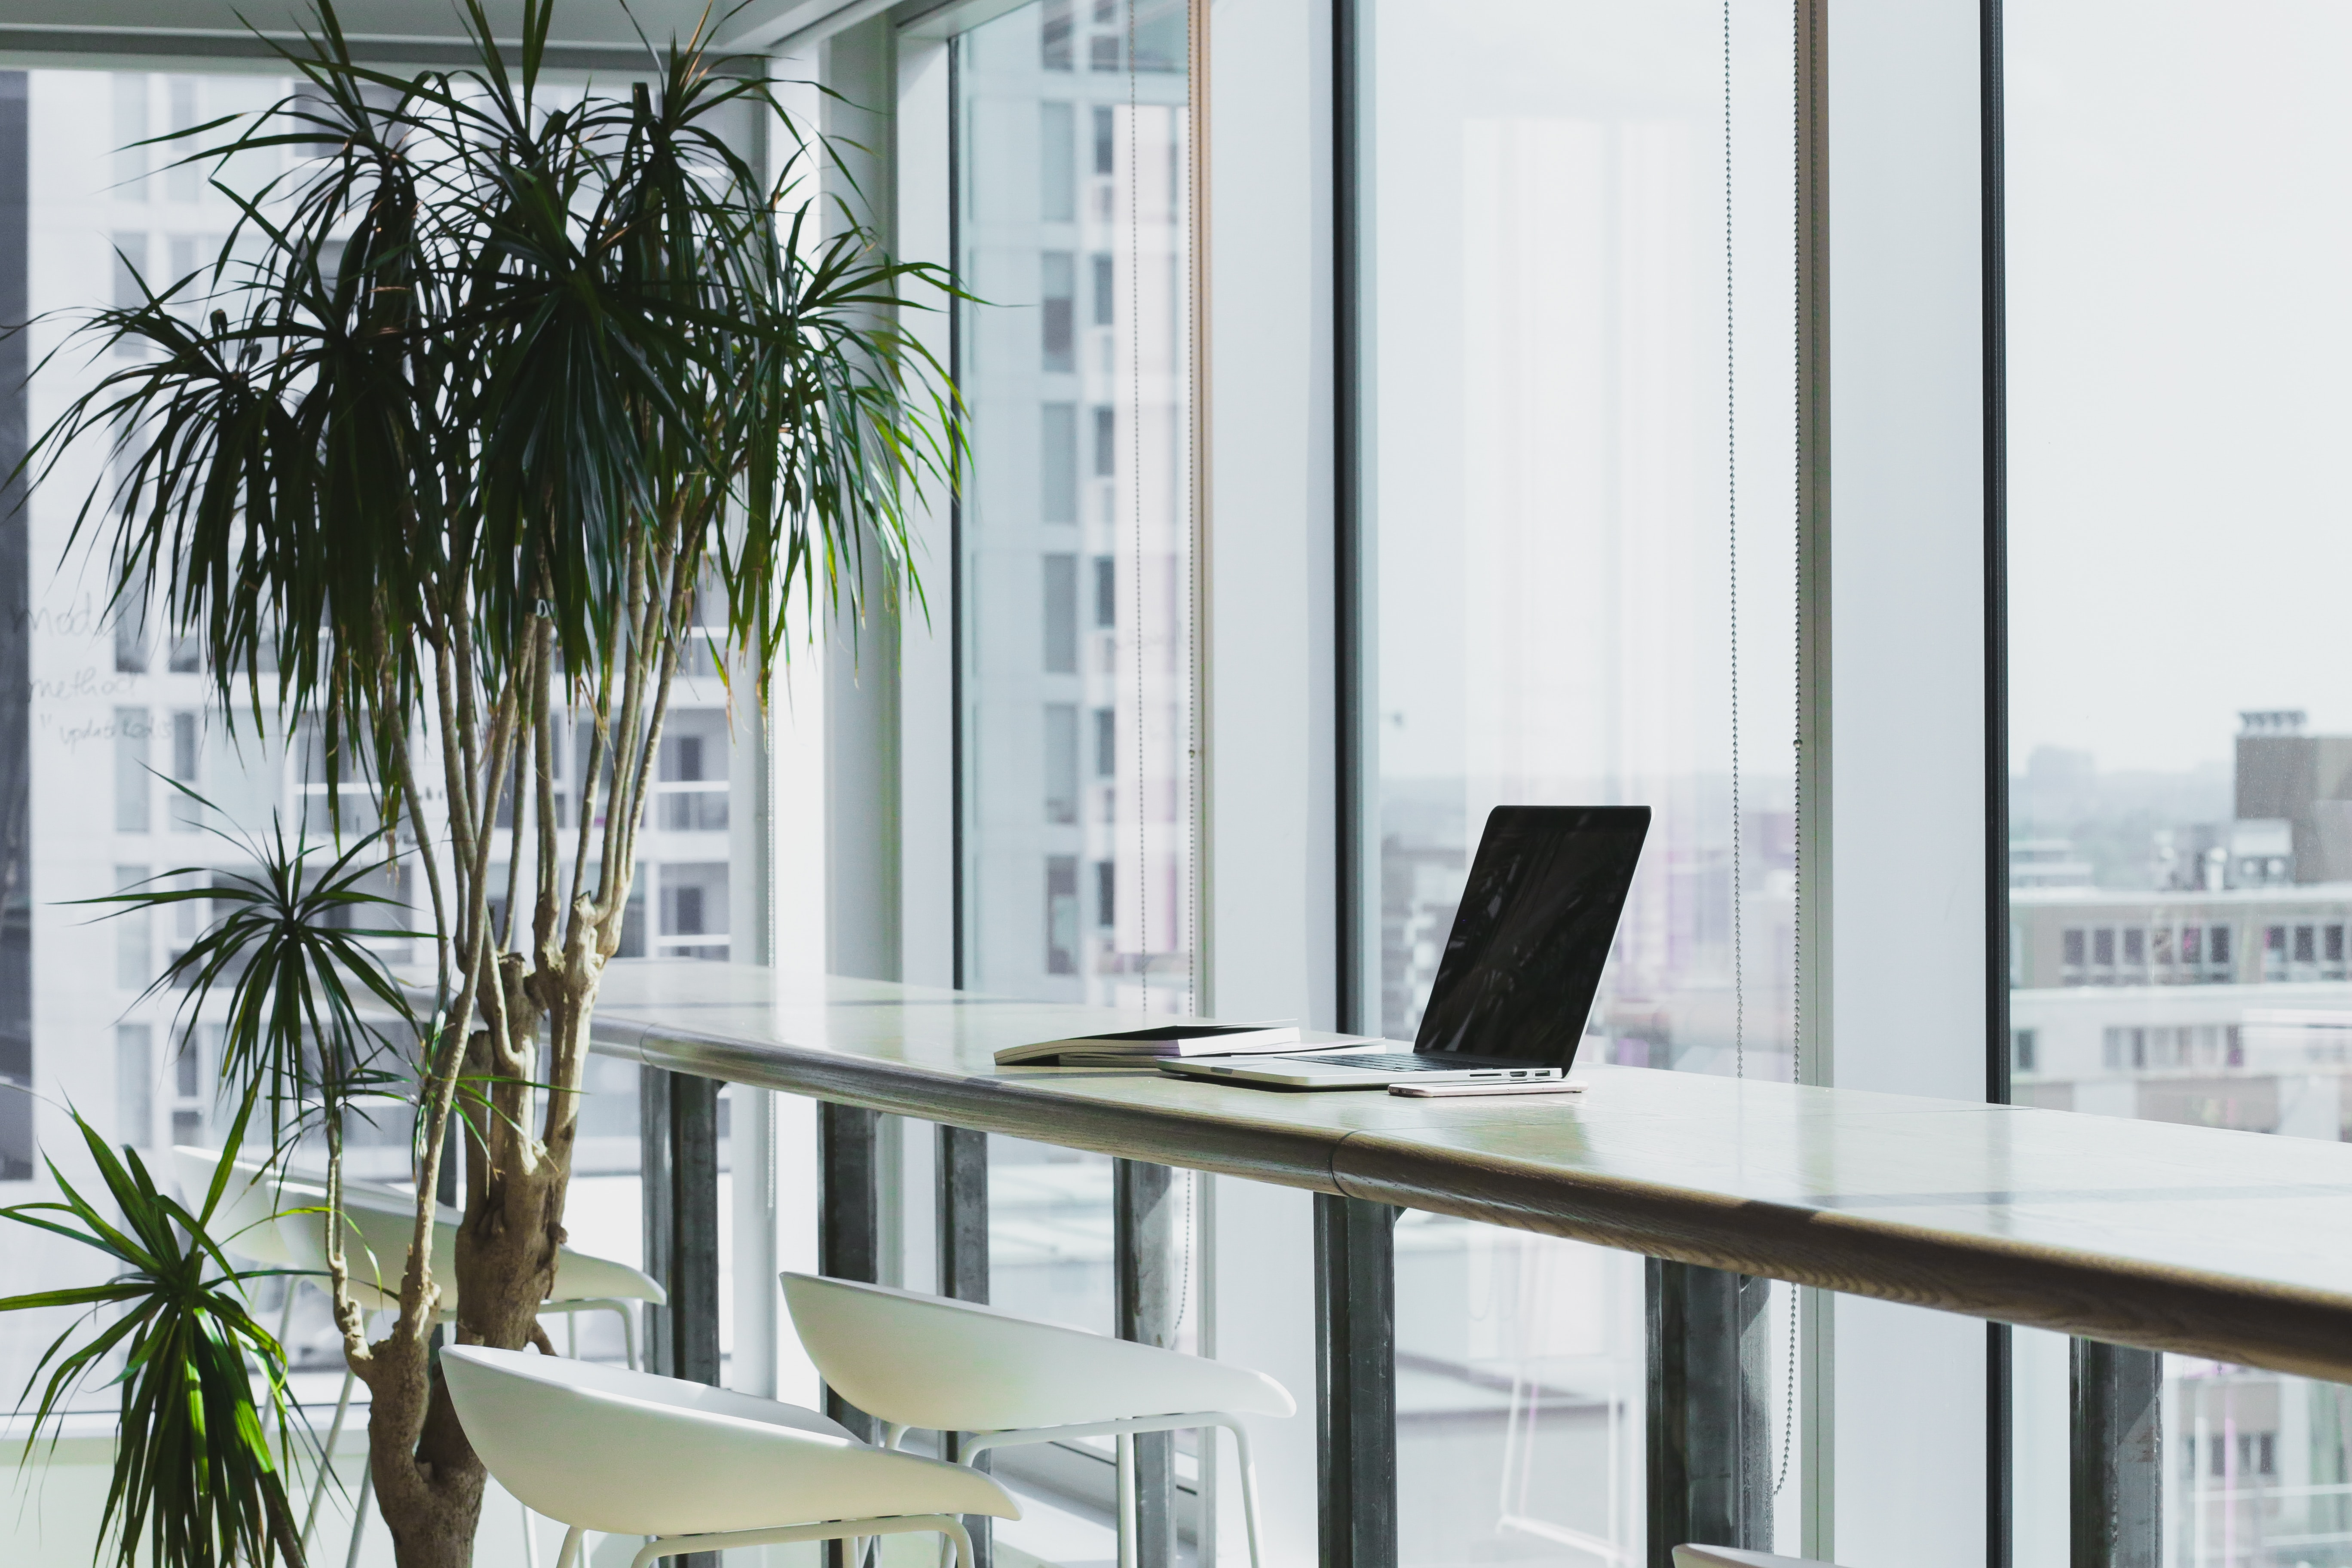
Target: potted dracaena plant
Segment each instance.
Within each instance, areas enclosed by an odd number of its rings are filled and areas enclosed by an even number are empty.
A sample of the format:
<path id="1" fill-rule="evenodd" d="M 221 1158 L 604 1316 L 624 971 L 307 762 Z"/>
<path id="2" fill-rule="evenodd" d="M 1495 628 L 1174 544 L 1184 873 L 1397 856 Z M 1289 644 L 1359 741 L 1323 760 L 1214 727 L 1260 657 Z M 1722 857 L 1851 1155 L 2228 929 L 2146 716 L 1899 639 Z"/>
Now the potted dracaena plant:
<path id="1" fill-rule="evenodd" d="M 542 79 L 549 0 L 523 0 L 520 47 L 500 46 L 479 0 L 465 0 L 469 67 L 397 77 L 355 62 L 328 0 L 317 0 L 314 33 L 283 53 L 299 89 L 257 117 L 195 128 L 184 150 L 245 212 L 214 263 L 128 307 L 90 311 L 76 339 L 116 365 L 37 437 L 26 465 L 37 480 L 85 442 L 113 457 L 81 506 L 73 537 L 102 547 L 118 602 L 151 598 L 201 649 L 225 715 L 317 727 L 330 792 L 415 868 L 437 935 L 436 995 L 402 1058 L 416 1103 L 416 1219 L 392 1327 L 370 1342 L 339 1246 L 328 1255 L 344 1354 L 371 1395 L 369 1473 L 402 1568 L 458 1568 L 468 1561 L 486 1478 L 434 1373 L 428 1235 L 454 1123 L 466 1152 L 456 1338 L 510 1349 L 530 1342 L 554 1274 L 599 979 L 619 946 L 671 685 L 684 666 L 750 671 L 761 702 L 789 632 L 914 593 L 907 519 L 927 483 L 951 483 L 963 455 L 960 408 L 944 371 L 898 321 L 910 289 L 952 293 L 939 270 L 889 260 L 843 205 L 816 195 L 831 152 L 792 122 L 763 79 L 729 75 L 697 36 L 649 52 L 648 78 L 618 92 L 556 90 Z M 229 192 L 217 171 L 245 153 L 286 159 L 289 172 L 259 192 Z M 729 133 L 757 117 L 782 172 L 756 167 Z M 590 738 L 559 803 L 557 737 L 575 725 Z M 340 1142 L 330 1125 L 331 1187 L 340 1180 Z"/>

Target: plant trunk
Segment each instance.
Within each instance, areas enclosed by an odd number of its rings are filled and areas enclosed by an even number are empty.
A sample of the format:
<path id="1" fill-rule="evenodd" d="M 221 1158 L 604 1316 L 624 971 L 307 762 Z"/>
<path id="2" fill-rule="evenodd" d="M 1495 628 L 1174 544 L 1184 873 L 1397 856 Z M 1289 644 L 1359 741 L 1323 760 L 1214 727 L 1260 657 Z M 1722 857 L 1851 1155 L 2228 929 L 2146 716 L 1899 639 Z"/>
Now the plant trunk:
<path id="1" fill-rule="evenodd" d="M 575 1142 L 577 1089 L 602 961 L 591 959 L 583 975 L 562 975 L 560 987 L 584 990 L 585 995 L 559 995 L 550 1011 L 556 1069 L 550 1093 L 565 1103 L 548 1121 L 548 1141 L 531 1136 L 533 1092 L 527 1084 L 506 1079 L 491 1088 L 489 1108 L 476 1103 L 461 1125 L 451 1126 L 451 1142 L 465 1146 L 468 1173 L 466 1216 L 456 1239 L 457 1342 L 519 1350 L 533 1342 L 541 1307 L 551 1291 Z M 371 1456 L 380 1508 L 394 1538 L 398 1568 L 470 1568 L 488 1472 L 467 1439 L 438 1372 L 422 1357 L 383 1381 L 400 1384 L 390 1401 L 379 1392 L 370 1423 Z M 535 1009 L 519 975 L 503 987 L 520 1039 L 536 1037 Z M 475 1036 L 465 1072 L 478 1081 L 488 1068 L 488 1036 Z M 404 1434 L 417 1433 L 413 1453 L 401 1452 Z"/>

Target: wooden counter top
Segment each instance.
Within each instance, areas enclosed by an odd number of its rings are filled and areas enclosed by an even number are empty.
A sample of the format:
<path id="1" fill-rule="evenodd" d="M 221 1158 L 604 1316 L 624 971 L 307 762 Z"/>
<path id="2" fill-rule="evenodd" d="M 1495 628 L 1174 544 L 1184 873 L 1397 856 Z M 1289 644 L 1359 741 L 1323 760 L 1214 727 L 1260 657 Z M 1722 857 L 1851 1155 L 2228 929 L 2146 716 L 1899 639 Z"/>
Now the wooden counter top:
<path id="1" fill-rule="evenodd" d="M 2324 1378 L 2352 1378 L 2352 1145 L 2077 1114 L 1623 1068 L 1579 1067 L 1584 1095 L 1447 1101 L 1359 1092 L 1284 1093 L 1176 1079 L 1147 1069 L 995 1068 L 1000 1047 L 1150 1022 L 1140 1015 L 688 961 L 626 961 L 609 970 L 595 1025 L 597 1050 L 666 1068 L 1105 1153 L 1357 1196 L 1809 1285 Z"/>

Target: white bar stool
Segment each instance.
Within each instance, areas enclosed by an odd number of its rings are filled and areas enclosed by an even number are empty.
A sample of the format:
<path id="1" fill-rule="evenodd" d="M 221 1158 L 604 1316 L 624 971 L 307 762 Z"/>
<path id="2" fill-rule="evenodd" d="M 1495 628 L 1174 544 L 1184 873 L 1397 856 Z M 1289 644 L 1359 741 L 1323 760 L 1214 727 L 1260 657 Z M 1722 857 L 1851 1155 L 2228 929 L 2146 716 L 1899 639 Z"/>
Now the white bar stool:
<path id="1" fill-rule="evenodd" d="M 1255 1477 L 1244 1415 L 1290 1416 L 1297 1406 L 1280 1383 L 1254 1370 L 1060 1325 L 1036 1322 L 992 1308 L 864 1283 L 787 1271 L 780 1277 L 795 1329 L 825 1384 L 854 1405 L 887 1424 L 886 1446 L 894 1447 L 910 1427 L 970 1434 L 958 1451 L 966 1465 L 989 1448 L 1115 1435 L 1119 1454 L 1119 1560 L 1133 1563 L 1134 1481 L 1131 1438 L 1138 1433 L 1221 1427 L 1233 1434 L 1239 1459 L 1252 1568 L 1261 1568 Z"/>
<path id="2" fill-rule="evenodd" d="M 394 1189 L 397 1202 L 387 1203 L 380 1193 L 346 1185 L 343 1210 L 345 1258 L 352 1297 L 362 1312 L 397 1311 L 399 1286 L 415 1226 L 414 1199 Z M 631 1302 L 667 1304 L 667 1292 L 660 1283 L 637 1268 L 560 1247 L 551 1294 L 540 1307 L 541 1315 L 611 1311 L 621 1320 L 628 1367 L 636 1368 L 638 1352 Z M 274 1221 L 282 1247 L 295 1267 L 322 1274 L 327 1267 L 325 1214 L 317 1212 L 279 1212 Z M 460 1213 L 437 1204 L 429 1264 L 439 1288 L 438 1320 L 454 1322 L 458 1310 L 455 1253 Z M 347 1563 L 356 1564 L 373 1488 L 372 1468 L 362 1471 Z M 331 1456 L 342 1430 L 356 1378 L 347 1369 L 325 1452 Z M 322 1501 L 329 1471 L 324 1462 L 305 1517 L 304 1540 L 307 1544 Z M 536 1568 L 536 1542 L 525 1504 L 525 1561 Z"/>
<path id="3" fill-rule="evenodd" d="M 845 1539 L 914 1531 L 940 1533 L 954 1545 L 959 1568 L 972 1568 L 971 1542 L 958 1515 L 1019 1518 L 1018 1506 L 992 1479 L 964 1468 L 871 1447 L 816 1412 L 703 1384 L 533 1353 L 459 1345 L 443 1350 L 440 1362 L 461 1425 L 491 1474 L 531 1510 L 567 1524 L 557 1568 L 581 1568 L 586 1532 L 650 1536 L 631 1568 L 681 1553 L 790 1542 Z"/>
<path id="4" fill-rule="evenodd" d="M 1681 1544 L 1671 1549 L 1675 1568 L 1834 1568 L 1833 1564 L 1799 1558 L 1781 1556 L 1748 1550 L 1698 1544 Z"/>

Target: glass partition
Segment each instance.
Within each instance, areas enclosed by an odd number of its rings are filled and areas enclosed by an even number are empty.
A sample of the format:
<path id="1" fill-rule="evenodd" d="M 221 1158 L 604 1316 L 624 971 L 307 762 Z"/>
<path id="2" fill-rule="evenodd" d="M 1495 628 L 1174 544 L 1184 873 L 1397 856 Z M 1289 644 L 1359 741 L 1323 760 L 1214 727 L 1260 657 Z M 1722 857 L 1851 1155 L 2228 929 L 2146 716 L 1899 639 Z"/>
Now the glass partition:
<path id="1" fill-rule="evenodd" d="M 956 374 L 969 409 L 973 458 L 957 521 L 961 774 L 961 984 L 983 993 L 1175 1014 L 1195 1012 L 1191 112 L 1182 0 L 1041 0 L 987 21 L 953 40 L 955 254 L 961 285 L 977 298 L 956 315 Z M 990 1141 L 991 1299 L 1007 1310 L 1102 1331 L 1114 1330 L 1112 1163 L 1108 1157 L 1001 1137 Z M 1113 1556 L 1109 1439 L 1001 1451 L 996 1470 L 1022 1490 L 1025 1518 L 994 1531 L 1006 1561 L 1083 1562 Z M 1195 1491 L 1192 1435 L 1180 1436 L 1179 1489 Z M 1195 1344 L 1197 1316 L 1180 1310 L 1175 1344 Z M 1194 1513 L 1178 1509 L 1189 1552 Z"/>
<path id="2" fill-rule="evenodd" d="M 1580 1061 L 1786 1079 L 1792 1069 L 1794 831 L 1793 44 L 1790 12 L 1759 4 L 1372 0 L 1363 7 L 1364 550 L 1380 945 L 1377 996 L 1365 1010 L 1388 1038 L 1413 1038 L 1487 810 L 1501 804 L 1650 805 L 1654 823 Z M 1396 1228 L 1401 1562 L 1633 1563 L 1643 1561 L 1643 1261 L 1635 1256 L 1411 1213 Z M 1771 1339 L 1788 1346 L 1783 1289 Z M 1790 1392 L 1785 1354 L 1771 1386 Z"/>
<path id="3" fill-rule="evenodd" d="M 2022 0 L 2006 14 L 2009 371 L 2011 1067 L 2019 1103 L 2335 1141 L 2345 1135 L 2352 1061 L 2352 673 L 2339 653 L 2340 584 L 2352 571 L 2352 534 L 2338 522 L 2337 435 L 2352 411 L 2339 367 L 2352 345 L 2339 258 L 2352 244 L 2352 112 L 2333 66 L 2352 45 L 2352 15 L 2315 0 L 2273 0 L 2217 14 L 2175 1 L 2130 7 L 2097 0 Z M 2176 1568 L 2298 1568 L 2352 1560 L 2352 1459 L 2343 1388 L 2173 1356 L 2166 1378 L 2166 1561 Z M 2019 1563 L 2063 1560 L 2064 1498 L 2054 1483 L 2030 1489 L 2063 1458 L 2063 1347 L 2021 1338 L 2021 1389 Z"/>
<path id="4" fill-rule="evenodd" d="M 220 1026 L 208 1017 L 183 1029 L 177 993 L 141 996 L 209 918 L 202 901 L 110 921 L 73 904 L 170 871 L 200 879 L 244 862 L 234 834 L 267 830 L 275 817 L 321 844 L 330 840 L 320 743 L 310 729 L 226 722 L 194 647 L 173 637 L 158 605 L 110 606 L 102 562 L 67 548 L 75 510 L 105 458 L 78 450 L 0 539 L 0 675 L 16 668 L 0 716 L 22 732 L 0 733 L 0 1184 L 25 1184 L 46 1154 L 79 1177 L 83 1164 L 62 1108 L 71 1103 L 169 1179 L 172 1144 L 215 1145 L 228 1127 L 216 1094 Z M 291 79 L 258 74 L 42 70 L 0 74 L 0 128 L 12 103 L 24 107 L 21 138 L 0 129 L 1 186 L 26 192 L 22 208 L 0 209 L 0 239 L 29 262 L 23 306 L 37 321 L 0 376 L 38 375 L 0 388 L 37 434 L 117 362 L 61 346 L 75 310 L 136 301 L 142 281 L 159 291 L 215 257 L 241 209 L 205 177 L 136 141 L 266 107 L 292 89 Z M 756 750 L 741 744 L 719 680 L 688 673 L 676 685 L 623 954 L 750 960 L 756 889 Z M 639 1257 L 636 1068 L 592 1059 L 567 1224 L 576 1245 L 632 1261 Z M 352 1134 L 352 1175 L 396 1184 L 409 1180 L 411 1118 L 404 1102 L 385 1100 Z M 289 1337 L 305 1397 L 334 1398 L 341 1358 L 322 1296 L 304 1292 Z M 87 1277 L 90 1253 L 16 1227 L 7 1240 L 20 1278 L 61 1286 Z M 23 1312 L 0 1316 L 0 1381 L 17 1388 L 58 1324 Z M 428 921 L 411 840 L 403 837 L 398 861 L 375 884 L 406 904 L 412 930 Z M 230 163 L 222 182 L 247 195 L 292 167 L 301 149 L 273 149 Z M 621 1333 L 608 1314 L 577 1324 L 583 1353 L 620 1357 Z M 558 744 L 558 809 L 565 812 L 583 747 Z M 395 965 L 427 961 L 423 945 L 398 940 L 381 946 Z M 199 808 L 176 785 L 196 789 L 219 809 Z M 0 448 L 0 466 L 14 467 L 19 448 Z"/>

